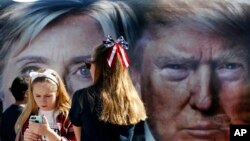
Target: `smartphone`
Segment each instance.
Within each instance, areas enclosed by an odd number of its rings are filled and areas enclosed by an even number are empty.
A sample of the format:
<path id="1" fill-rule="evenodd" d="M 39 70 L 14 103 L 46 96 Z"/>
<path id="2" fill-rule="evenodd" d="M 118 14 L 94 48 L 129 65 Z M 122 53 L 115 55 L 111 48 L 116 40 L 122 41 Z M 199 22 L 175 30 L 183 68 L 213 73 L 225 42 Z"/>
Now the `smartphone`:
<path id="1" fill-rule="evenodd" d="M 31 115 L 29 119 L 31 121 L 38 123 L 42 123 L 42 116 L 38 115 Z"/>

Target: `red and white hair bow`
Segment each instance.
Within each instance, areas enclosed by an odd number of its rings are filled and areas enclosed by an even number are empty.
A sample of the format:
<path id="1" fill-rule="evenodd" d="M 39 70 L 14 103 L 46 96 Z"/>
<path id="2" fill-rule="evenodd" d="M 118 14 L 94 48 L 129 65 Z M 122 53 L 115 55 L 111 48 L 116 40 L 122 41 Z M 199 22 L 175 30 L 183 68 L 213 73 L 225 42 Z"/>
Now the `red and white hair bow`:
<path id="1" fill-rule="evenodd" d="M 123 36 L 120 36 L 115 42 L 109 34 L 103 42 L 103 45 L 107 48 L 112 48 L 109 52 L 107 60 L 108 65 L 111 67 L 112 67 L 115 57 L 117 54 L 120 55 L 122 61 L 123 67 L 127 68 L 129 65 L 129 60 L 127 55 L 124 49 L 128 50 L 128 43 L 124 40 Z"/>

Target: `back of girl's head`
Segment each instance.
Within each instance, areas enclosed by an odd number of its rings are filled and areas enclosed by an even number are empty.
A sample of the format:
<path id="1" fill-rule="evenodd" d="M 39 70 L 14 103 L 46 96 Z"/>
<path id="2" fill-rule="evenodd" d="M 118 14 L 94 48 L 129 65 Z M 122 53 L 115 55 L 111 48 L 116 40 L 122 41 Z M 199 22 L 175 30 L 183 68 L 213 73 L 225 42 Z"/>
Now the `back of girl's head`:
<path id="1" fill-rule="evenodd" d="M 119 80 L 121 76 L 127 73 L 127 68 L 124 68 L 123 64 L 122 66 L 121 58 L 116 52 L 116 55 L 114 57 L 114 61 L 110 67 L 107 61 L 110 50 L 112 50 L 112 48 L 106 48 L 103 44 L 99 46 L 95 49 L 95 50 L 93 58 L 93 62 L 95 65 L 95 74 L 94 83 L 103 82 L 101 81 L 105 80 L 105 82 L 112 84 Z"/>
<path id="2" fill-rule="evenodd" d="M 29 81 L 28 77 L 21 76 L 19 77 L 19 76 L 14 79 L 10 88 L 10 90 L 16 101 L 21 101 L 25 100 L 25 94 L 28 88 L 28 85 Z"/>
<path id="3" fill-rule="evenodd" d="M 100 114 L 99 119 L 103 121 L 108 122 L 115 124 L 122 125 L 134 124 L 146 118 L 145 110 L 142 102 L 139 97 L 137 92 L 133 84 L 127 66 L 125 62 L 129 63 L 126 53 L 126 48 L 127 43 L 123 39 L 121 43 L 120 37 L 118 41 L 111 43 L 109 47 L 106 43 L 110 41 L 112 42 L 112 39 L 103 41 L 104 43 L 96 48 L 93 57 L 93 64 L 95 65 L 94 84 L 101 84 L 101 96 L 100 96 L 102 103 L 102 111 Z M 114 58 L 110 60 L 112 54 Z"/>

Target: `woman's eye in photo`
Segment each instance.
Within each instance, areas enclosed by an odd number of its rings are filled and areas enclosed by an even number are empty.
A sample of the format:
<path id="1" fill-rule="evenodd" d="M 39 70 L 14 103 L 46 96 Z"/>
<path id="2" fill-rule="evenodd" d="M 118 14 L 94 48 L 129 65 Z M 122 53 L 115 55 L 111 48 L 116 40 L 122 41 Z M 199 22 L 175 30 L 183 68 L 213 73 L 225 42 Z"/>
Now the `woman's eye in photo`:
<path id="1" fill-rule="evenodd" d="M 76 75 L 79 75 L 81 77 L 86 78 L 90 77 L 90 72 L 86 65 L 84 64 L 83 66 L 79 67 L 77 71 L 76 70 Z"/>

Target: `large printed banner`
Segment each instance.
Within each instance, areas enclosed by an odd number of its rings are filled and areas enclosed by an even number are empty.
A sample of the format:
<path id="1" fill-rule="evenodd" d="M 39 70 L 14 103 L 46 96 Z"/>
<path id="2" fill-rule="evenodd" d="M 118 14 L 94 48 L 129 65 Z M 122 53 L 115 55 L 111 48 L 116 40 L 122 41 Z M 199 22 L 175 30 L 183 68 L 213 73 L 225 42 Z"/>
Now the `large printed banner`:
<path id="1" fill-rule="evenodd" d="M 44 3 L 35 7 L 24 6 L 20 9 L 15 9 L 5 24 L 6 17 L 1 19 L 0 40 L 0 94 L 3 104 L 3 111 L 16 101 L 9 90 L 14 78 L 20 75 L 26 75 L 43 67 L 56 70 L 64 80 L 67 89 L 72 96 L 76 90 L 90 86 L 93 82 L 86 62 L 91 58 L 94 48 L 100 45 L 107 34 L 117 38 L 122 35 L 129 44 L 128 54 L 131 63 L 129 67 L 134 83 L 145 105 L 148 118 L 144 125 L 143 133 L 136 133 L 134 140 L 179 141 L 221 141 L 238 140 L 243 140 L 244 136 L 249 136 L 250 131 L 248 126 L 250 119 L 250 75 L 250 3 L 246 1 L 231 0 L 227 1 L 213 0 L 205 2 L 201 0 L 176 0 L 116 1 L 111 5 L 105 2 L 87 1 L 84 5 L 71 0 L 61 0 L 61 4 L 52 1 L 49 6 Z M 117 10 L 115 16 L 112 7 Z M 20 8 L 23 4 L 19 3 Z"/>

